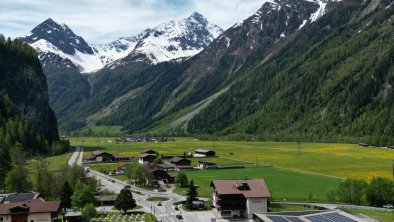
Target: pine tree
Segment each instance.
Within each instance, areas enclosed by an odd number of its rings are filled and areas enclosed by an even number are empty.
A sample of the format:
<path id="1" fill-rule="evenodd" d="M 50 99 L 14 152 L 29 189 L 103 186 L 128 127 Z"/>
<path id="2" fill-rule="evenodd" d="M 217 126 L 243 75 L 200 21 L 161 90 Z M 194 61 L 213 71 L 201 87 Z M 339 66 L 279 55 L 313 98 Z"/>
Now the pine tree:
<path id="1" fill-rule="evenodd" d="M 126 188 L 123 188 L 118 196 L 117 196 L 115 204 L 115 208 L 122 211 L 123 213 L 127 213 L 127 210 L 134 209 L 132 208 L 136 207 L 136 202 L 132 195 L 131 191 Z"/>
<path id="2" fill-rule="evenodd" d="M 195 181 L 191 180 L 189 185 L 189 189 L 186 195 L 187 196 L 186 203 L 185 207 L 190 210 L 192 209 L 192 202 L 198 200 L 197 196 L 198 196 L 197 188 L 194 184 L 194 182 Z"/>
<path id="3" fill-rule="evenodd" d="M 64 210 L 66 209 L 70 209 L 72 205 L 71 204 L 71 197 L 73 194 L 72 188 L 71 187 L 67 180 L 66 180 L 63 185 L 60 199 L 61 201 L 61 206 Z"/>

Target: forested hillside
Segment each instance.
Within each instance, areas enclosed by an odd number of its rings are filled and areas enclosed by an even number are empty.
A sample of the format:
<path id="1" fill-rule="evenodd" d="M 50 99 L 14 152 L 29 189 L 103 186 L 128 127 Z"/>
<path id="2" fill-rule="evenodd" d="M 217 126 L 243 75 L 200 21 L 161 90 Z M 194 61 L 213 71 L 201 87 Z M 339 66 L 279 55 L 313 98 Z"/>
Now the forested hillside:
<path id="1" fill-rule="evenodd" d="M 374 144 L 387 144 L 393 142 L 394 128 L 394 98 L 393 94 L 394 74 L 394 8 L 391 1 L 367 1 L 345 0 L 332 11 L 314 23 L 308 26 L 274 56 L 257 67 L 199 114 L 192 119 L 188 126 L 189 132 L 199 134 L 249 135 L 263 139 L 283 139 L 324 140 L 328 141 L 349 140 L 353 138 L 363 138 Z"/>
<path id="2" fill-rule="evenodd" d="M 40 62 L 34 49 L 18 40 L 11 41 L 10 39 L 6 40 L 0 35 L 0 113 L 0 143 L 5 145 L 8 150 L 17 143 L 22 143 L 25 153 L 34 154 L 49 154 L 60 153 L 64 151 L 65 147 L 58 147 L 59 143 L 59 138 L 56 119 L 48 103 L 46 80 L 45 76 L 42 71 Z"/>

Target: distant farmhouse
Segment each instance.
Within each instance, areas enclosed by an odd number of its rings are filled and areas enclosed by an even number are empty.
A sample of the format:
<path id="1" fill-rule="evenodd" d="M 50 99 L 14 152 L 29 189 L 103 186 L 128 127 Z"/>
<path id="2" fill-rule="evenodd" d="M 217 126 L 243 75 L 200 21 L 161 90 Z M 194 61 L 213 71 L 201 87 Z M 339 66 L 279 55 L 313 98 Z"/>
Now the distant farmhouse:
<path id="1" fill-rule="evenodd" d="M 175 157 L 171 159 L 170 162 L 172 164 L 178 166 L 191 166 L 191 161 L 185 158 L 177 157 Z"/>
<path id="2" fill-rule="evenodd" d="M 153 150 L 148 149 L 150 150 L 145 150 L 141 151 L 140 155 L 138 157 L 138 161 L 139 163 L 144 165 L 146 164 L 153 163 L 153 162 L 159 155 L 159 153 Z"/>
<path id="3" fill-rule="evenodd" d="M 253 217 L 253 213 L 258 212 L 267 212 L 268 200 L 271 196 L 271 195 L 266 185 L 263 180 L 256 179 L 244 180 L 215 180 L 211 182 L 211 186 L 213 189 L 213 204 L 216 210 L 221 216 L 223 218 L 247 218 L 251 219 Z"/>
<path id="4" fill-rule="evenodd" d="M 96 150 L 89 155 L 83 158 L 83 162 L 87 163 L 91 162 L 89 163 L 113 162 L 126 161 L 130 161 L 134 159 L 134 157 L 130 155 L 122 155 L 112 154 L 108 152 L 106 152 L 102 150 Z"/>
<path id="5" fill-rule="evenodd" d="M 138 161 L 139 163 L 144 165 L 146 164 L 153 163 L 153 162 L 157 157 L 157 155 L 145 153 L 138 155 Z"/>
<path id="6" fill-rule="evenodd" d="M 286 221 L 305 222 L 329 222 L 333 221 L 340 222 L 365 222 L 371 220 L 366 220 L 347 213 L 339 210 L 328 210 L 326 211 L 303 211 L 305 212 L 300 211 L 284 212 L 278 213 L 280 212 L 264 213 L 254 213 L 253 217 L 254 221 L 259 222 L 282 222 Z"/>
<path id="7" fill-rule="evenodd" d="M 198 161 L 198 165 L 197 168 L 204 169 L 217 169 L 218 167 L 218 165 L 214 163 L 203 161 Z"/>
<path id="8" fill-rule="evenodd" d="M 216 153 L 215 155 L 215 151 L 202 149 L 198 149 L 194 151 L 193 156 L 194 157 L 215 157 Z"/>

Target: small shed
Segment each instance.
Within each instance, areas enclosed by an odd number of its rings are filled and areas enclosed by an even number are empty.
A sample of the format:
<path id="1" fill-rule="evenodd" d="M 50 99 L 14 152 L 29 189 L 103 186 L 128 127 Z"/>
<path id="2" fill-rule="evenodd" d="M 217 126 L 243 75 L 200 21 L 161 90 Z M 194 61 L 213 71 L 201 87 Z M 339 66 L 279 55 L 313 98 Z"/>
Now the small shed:
<path id="1" fill-rule="evenodd" d="M 80 213 L 80 211 L 68 211 L 70 212 L 66 212 L 64 216 L 64 221 L 67 222 L 78 222 L 82 221 L 81 211 Z"/>
<path id="2" fill-rule="evenodd" d="M 202 149 L 198 149 L 194 151 L 194 155 L 192 156 L 199 157 L 214 157 L 216 155 L 215 151 Z"/>
<path id="3" fill-rule="evenodd" d="M 99 206 L 113 206 L 115 205 L 116 197 L 117 196 L 109 195 L 105 195 L 103 196 L 97 196 L 95 197 L 97 200 L 99 204 Z"/>

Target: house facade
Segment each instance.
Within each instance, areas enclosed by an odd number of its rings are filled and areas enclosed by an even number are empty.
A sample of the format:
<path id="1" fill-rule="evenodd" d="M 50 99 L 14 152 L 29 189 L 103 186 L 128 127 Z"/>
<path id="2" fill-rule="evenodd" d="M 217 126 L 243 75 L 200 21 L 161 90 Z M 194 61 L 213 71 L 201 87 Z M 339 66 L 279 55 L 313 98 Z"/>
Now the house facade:
<path id="1" fill-rule="evenodd" d="M 251 180 L 245 179 L 247 180 L 216 180 L 211 182 L 211 186 L 213 189 L 212 197 L 215 208 L 222 218 L 247 218 L 251 219 L 253 217 L 253 213 L 258 212 L 267 212 L 268 206 L 268 199 L 272 196 L 263 180 L 255 179 Z"/>
<path id="2" fill-rule="evenodd" d="M 133 156 L 129 155 L 124 155 L 112 154 L 108 152 L 106 152 L 102 150 L 96 150 L 89 155 L 83 158 L 83 162 L 90 162 L 90 163 L 94 162 L 98 163 L 107 162 L 129 161 L 133 160 L 134 158 Z"/>
<path id="3" fill-rule="evenodd" d="M 153 154 L 149 154 L 145 153 L 144 154 L 140 154 L 138 157 L 138 161 L 139 163 L 144 165 L 148 164 L 153 163 L 153 162 L 157 157 L 157 156 Z"/>
<path id="4" fill-rule="evenodd" d="M 0 204 L 0 221 L 5 222 L 54 222 L 60 212 L 60 201 L 50 201 L 46 202 L 41 199 L 33 199 L 33 200 L 9 203 Z"/>

